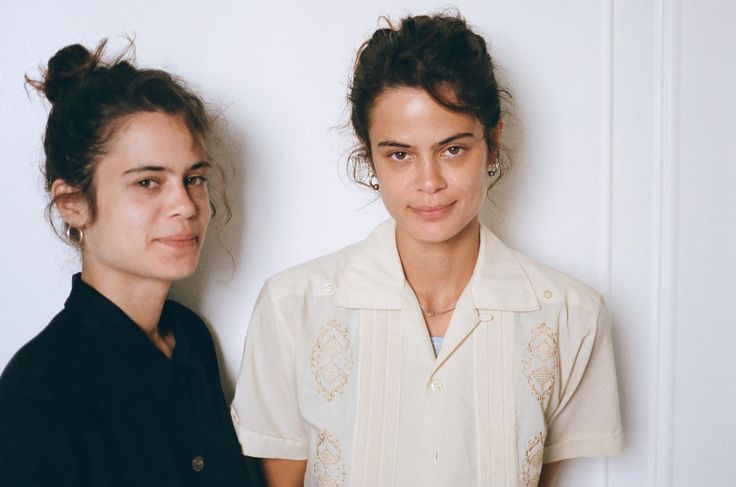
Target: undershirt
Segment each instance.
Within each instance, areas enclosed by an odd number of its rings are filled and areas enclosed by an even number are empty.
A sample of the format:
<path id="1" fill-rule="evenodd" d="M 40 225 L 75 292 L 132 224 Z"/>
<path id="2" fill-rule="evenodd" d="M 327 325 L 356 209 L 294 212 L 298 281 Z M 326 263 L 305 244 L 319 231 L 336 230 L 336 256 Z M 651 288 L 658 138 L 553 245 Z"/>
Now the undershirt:
<path id="1" fill-rule="evenodd" d="M 431 339 L 434 351 L 436 356 L 438 355 L 443 343 L 444 337 L 445 336 L 432 336 Z"/>

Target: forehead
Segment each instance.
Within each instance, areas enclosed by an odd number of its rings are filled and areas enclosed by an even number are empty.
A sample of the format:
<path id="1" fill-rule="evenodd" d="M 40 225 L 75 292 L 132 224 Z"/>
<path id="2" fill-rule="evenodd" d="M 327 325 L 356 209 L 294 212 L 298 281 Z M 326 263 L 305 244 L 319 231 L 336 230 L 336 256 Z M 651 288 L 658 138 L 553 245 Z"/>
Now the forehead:
<path id="1" fill-rule="evenodd" d="M 423 89 L 410 87 L 395 87 L 386 90 L 377 97 L 370 112 L 369 131 L 372 143 L 384 137 L 421 139 L 430 138 L 432 143 L 460 132 L 470 132 L 480 135 L 483 127 L 474 115 L 450 110 L 442 105 Z"/>
<path id="2" fill-rule="evenodd" d="M 118 121 L 112 129 L 112 133 L 104 154 L 99 162 L 99 169 L 110 165 L 110 161 L 115 161 L 119 167 L 140 164 L 147 164 L 167 167 L 181 165 L 187 167 L 201 160 L 204 154 L 200 143 L 193 137 L 191 132 L 182 118 L 158 112 L 144 112 L 129 116 L 122 120 Z"/>

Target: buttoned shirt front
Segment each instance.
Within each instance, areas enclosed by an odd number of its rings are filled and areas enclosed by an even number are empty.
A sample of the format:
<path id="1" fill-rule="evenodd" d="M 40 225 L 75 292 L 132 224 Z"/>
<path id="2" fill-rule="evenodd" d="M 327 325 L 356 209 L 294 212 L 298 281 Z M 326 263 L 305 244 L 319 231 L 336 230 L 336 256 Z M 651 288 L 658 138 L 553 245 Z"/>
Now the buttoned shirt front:
<path id="1" fill-rule="evenodd" d="M 610 333 L 602 299 L 596 292 L 568 276 L 535 263 L 507 248 L 492 232 L 482 226 L 479 256 L 472 278 L 456 304 L 440 353 L 435 356 L 418 302 L 403 273 L 396 246 L 394 221 L 388 220 L 362 242 L 269 278 L 259 296 L 248 332 L 240 377 L 231 411 L 244 454 L 260 457 L 308 460 L 305 486 L 449 486 L 454 485 L 537 486 L 542 463 L 580 456 L 615 454 L 622 446 L 617 387 Z"/>

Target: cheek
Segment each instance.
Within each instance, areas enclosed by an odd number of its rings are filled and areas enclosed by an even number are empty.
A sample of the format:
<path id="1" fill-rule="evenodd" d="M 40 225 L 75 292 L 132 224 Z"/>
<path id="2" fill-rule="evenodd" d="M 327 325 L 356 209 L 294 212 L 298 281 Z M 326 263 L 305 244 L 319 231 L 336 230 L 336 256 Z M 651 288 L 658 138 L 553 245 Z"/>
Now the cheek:
<path id="1" fill-rule="evenodd" d="M 203 194 L 195 197 L 194 202 L 197 208 L 198 219 L 202 224 L 206 226 L 210 221 L 212 217 L 212 207 L 210 201 L 209 194 L 206 192 Z"/>
<path id="2" fill-rule="evenodd" d="M 212 209 L 208 201 L 201 207 L 200 214 L 201 215 L 200 220 L 201 224 L 205 227 L 209 225 L 212 217 Z"/>
<path id="3" fill-rule="evenodd" d="M 98 207 L 98 223 L 106 228 L 111 237 L 123 238 L 144 236 L 149 231 L 156 220 L 157 216 L 157 210 L 154 205 L 140 205 L 133 201 L 121 199 L 112 204 L 109 204 L 103 207 Z"/>
<path id="4" fill-rule="evenodd" d="M 474 171 L 471 173 L 466 175 L 464 187 L 464 191 L 472 203 L 480 208 L 486 195 L 487 185 L 487 179 L 485 170 L 485 166 L 483 171 Z"/>
<path id="5" fill-rule="evenodd" d="M 399 179 L 395 177 L 380 179 L 379 175 L 380 189 L 380 196 L 386 207 L 394 207 L 400 204 L 403 199 L 404 201 L 411 192 Z"/>

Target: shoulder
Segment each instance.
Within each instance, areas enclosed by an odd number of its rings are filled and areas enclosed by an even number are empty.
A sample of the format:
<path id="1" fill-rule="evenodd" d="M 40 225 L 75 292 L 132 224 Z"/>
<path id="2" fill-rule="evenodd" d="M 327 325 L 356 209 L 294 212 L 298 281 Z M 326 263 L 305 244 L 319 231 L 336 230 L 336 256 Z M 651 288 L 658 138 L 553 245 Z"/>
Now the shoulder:
<path id="1" fill-rule="evenodd" d="M 52 320 L 42 331 L 19 350 L 9 362 L 0 377 L 0 403 L 5 405 L 12 400 L 26 403 L 29 397 L 45 397 L 54 395 L 59 382 L 59 377 L 74 376 L 73 369 L 79 365 L 80 347 L 84 348 L 82 344 L 84 331 L 77 323 L 74 316 L 67 310 L 62 310 Z"/>
<path id="2" fill-rule="evenodd" d="M 595 313 L 604 305 L 602 295 L 590 286 L 566 273 L 540 263 L 516 251 L 512 251 L 529 279 L 540 303 L 562 303 L 568 307 L 579 307 Z"/>
<path id="3" fill-rule="evenodd" d="M 351 258 L 363 242 L 358 242 L 332 253 L 311 260 L 282 271 L 267 279 L 264 288 L 276 298 L 297 294 L 299 295 L 330 294 L 335 283 L 343 272 Z"/>
<path id="4" fill-rule="evenodd" d="M 380 294 L 391 294 L 399 288 L 403 290 L 404 280 L 403 273 L 395 241 L 395 225 L 394 220 L 388 219 L 373 229 L 365 239 L 347 246 L 338 251 L 309 261 L 286 270 L 268 279 L 263 290 L 276 300 L 287 297 L 323 297 L 330 296 L 342 305 L 348 304 L 359 307 L 369 301 L 376 299 Z M 351 299 L 361 295 L 361 299 Z"/>

